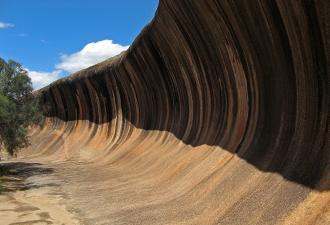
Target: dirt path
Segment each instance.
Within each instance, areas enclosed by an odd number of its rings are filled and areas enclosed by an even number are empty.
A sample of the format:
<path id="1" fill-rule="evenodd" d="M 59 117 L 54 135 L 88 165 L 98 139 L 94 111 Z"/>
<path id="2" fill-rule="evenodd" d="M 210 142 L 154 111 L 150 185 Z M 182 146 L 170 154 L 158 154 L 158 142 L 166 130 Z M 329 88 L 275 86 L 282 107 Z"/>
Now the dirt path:
<path id="1" fill-rule="evenodd" d="M 10 170 L 10 175 L 1 178 L 2 192 L 0 195 L 0 225 L 27 225 L 60 224 L 71 225 L 80 224 L 71 211 L 67 208 L 65 203 L 67 198 L 63 193 L 61 189 L 61 180 L 58 179 L 53 169 L 38 163 L 7 162 L 9 163 L 1 163 Z"/>

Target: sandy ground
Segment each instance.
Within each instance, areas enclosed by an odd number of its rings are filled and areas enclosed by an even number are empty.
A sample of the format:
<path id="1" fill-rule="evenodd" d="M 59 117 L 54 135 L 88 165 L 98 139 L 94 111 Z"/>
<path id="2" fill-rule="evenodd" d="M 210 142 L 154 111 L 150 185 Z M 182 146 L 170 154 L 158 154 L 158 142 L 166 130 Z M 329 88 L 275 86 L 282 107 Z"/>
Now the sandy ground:
<path id="1" fill-rule="evenodd" d="M 273 225 L 277 224 L 294 225 L 330 225 L 330 191 L 319 192 L 285 180 L 277 174 L 265 173 L 257 170 L 237 157 L 233 157 L 228 153 L 213 152 L 202 160 L 193 161 L 189 168 L 189 155 L 185 155 L 171 166 L 160 162 L 155 169 L 146 160 L 142 161 L 137 160 L 135 165 L 122 156 L 123 163 L 116 162 L 104 164 L 69 160 L 60 162 L 55 160 L 30 161 L 26 160 L 1 163 L 11 170 L 10 176 L 1 177 L 0 181 L 4 189 L 0 195 L 0 225 L 25 225 L 46 224 L 73 225 L 77 224 L 90 225 L 220 225 Z M 223 171 L 226 167 L 216 167 L 222 162 L 219 158 L 229 161 L 225 165 L 238 171 L 227 180 L 223 178 Z M 147 168 L 139 167 L 145 161 Z M 188 151 L 195 156 L 198 152 Z M 247 172 L 254 176 L 246 176 Z M 329 178 L 324 181 L 329 184 Z"/>
<path id="2" fill-rule="evenodd" d="M 60 182 L 53 173 L 53 170 L 37 163 L 28 163 L 13 162 L 4 164 L 10 168 L 13 174 L 1 178 L 1 183 L 4 189 L 0 195 L 0 225 L 31 225 L 56 224 L 60 225 L 79 224 L 78 220 L 74 218 L 73 213 L 65 207 L 66 196 L 61 191 Z"/>

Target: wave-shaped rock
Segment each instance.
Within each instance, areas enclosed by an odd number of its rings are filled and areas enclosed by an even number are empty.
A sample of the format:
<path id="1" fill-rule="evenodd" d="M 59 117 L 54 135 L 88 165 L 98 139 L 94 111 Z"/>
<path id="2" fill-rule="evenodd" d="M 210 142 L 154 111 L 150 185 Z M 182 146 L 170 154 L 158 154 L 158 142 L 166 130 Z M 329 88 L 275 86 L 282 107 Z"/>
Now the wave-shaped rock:
<path id="1" fill-rule="evenodd" d="M 330 90 L 329 75 L 330 5 L 328 1 L 277 1 L 161 0 L 153 21 L 141 33 L 128 50 L 119 56 L 55 82 L 39 91 L 47 119 L 45 128 L 32 131 L 33 148 L 28 153 L 58 159 L 69 159 L 84 160 L 118 168 L 130 182 L 121 182 L 115 191 L 131 190 L 133 184 L 149 202 L 144 202 L 138 197 L 131 197 L 135 201 L 127 219 L 122 216 L 126 208 L 119 203 L 113 215 L 120 221 L 125 219 L 135 224 L 139 217 L 143 224 L 270 224 L 278 223 L 323 224 L 329 214 L 329 162 L 330 158 L 329 137 L 329 120 Z M 127 198 L 121 201 L 128 204 Z M 144 221 L 141 215 L 147 216 Z"/>

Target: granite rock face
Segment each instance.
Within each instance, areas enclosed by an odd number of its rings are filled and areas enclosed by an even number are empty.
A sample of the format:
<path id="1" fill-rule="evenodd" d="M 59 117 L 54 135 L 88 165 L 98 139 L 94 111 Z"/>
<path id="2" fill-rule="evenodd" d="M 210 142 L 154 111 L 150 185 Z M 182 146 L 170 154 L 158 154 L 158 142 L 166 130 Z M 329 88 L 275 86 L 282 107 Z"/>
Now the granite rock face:
<path id="1" fill-rule="evenodd" d="M 128 50 L 119 56 L 55 82 L 40 91 L 47 120 L 45 128 L 32 130 L 33 147 L 27 151 L 29 155 L 61 159 L 74 159 L 98 164 L 114 166 L 131 178 L 130 185 L 136 185 L 142 197 L 147 186 L 151 191 L 148 204 L 137 197 L 131 197 L 135 202 L 130 215 L 131 225 L 139 221 L 146 224 L 192 224 L 324 224 L 329 221 L 329 173 L 330 151 L 329 143 L 330 67 L 330 2 L 285 0 L 271 1 L 161 0 L 154 19 L 141 33 Z M 113 216 L 123 220 L 119 206 Z M 156 217 L 155 212 L 149 208 L 151 204 L 162 213 Z M 117 192 L 124 190 L 125 182 Z M 303 208 L 314 208 L 307 212 Z"/>

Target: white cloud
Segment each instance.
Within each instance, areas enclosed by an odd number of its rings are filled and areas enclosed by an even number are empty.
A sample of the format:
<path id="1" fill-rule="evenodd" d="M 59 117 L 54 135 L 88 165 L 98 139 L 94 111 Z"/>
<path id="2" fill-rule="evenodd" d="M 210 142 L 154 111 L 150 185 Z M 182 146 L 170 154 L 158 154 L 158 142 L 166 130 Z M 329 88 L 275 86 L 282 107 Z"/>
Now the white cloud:
<path id="1" fill-rule="evenodd" d="M 130 46 L 124 46 L 115 43 L 111 40 L 101 40 L 103 41 L 93 42 L 86 45 L 78 52 L 69 55 L 65 54 L 61 55 L 61 60 L 62 62 L 56 65 L 56 69 L 60 70 L 64 70 L 72 73 L 77 71 L 88 67 L 98 63 L 116 55 L 127 49 Z"/>
<path id="2" fill-rule="evenodd" d="M 7 28 L 14 27 L 14 24 L 3 22 L 0 21 L 0 29 L 1 29 Z"/>
<path id="3" fill-rule="evenodd" d="M 31 79 L 33 86 L 35 90 L 39 89 L 61 78 L 69 72 L 72 73 L 77 71 L 88 67 L 103 61 L 109 58 L 117 55 L 128 48 L 130 46 L 123 46 L 119 44 L 115 44 L 112 40 L 101 40 L 103 41 L 93 42 L 86 45 L 79 51 L 75 53 L 67 55 L 65 54 L 61 55 L 61 63 L 55 65 L 55 69 L 51 72 L 39 71 L 30 70 L 26 67 L 25 69 Z M 45 40 L 41 40 L 41 42 L 46 42 Z"/>
<path id="4" fill-rule="evenodd" d="M 62 77 L 61 76 L 62 71 L 60 70 L 55 70 L 51 72 L 47 72 L 35 71 L 30 70 L 26 68 L 24 69 L 27 70 L 28 74 L 31 79 L 33 86 L 34 89 L 36 90 L 48 85 L 49 84 L 56 80 L 57 80 Z"/>

